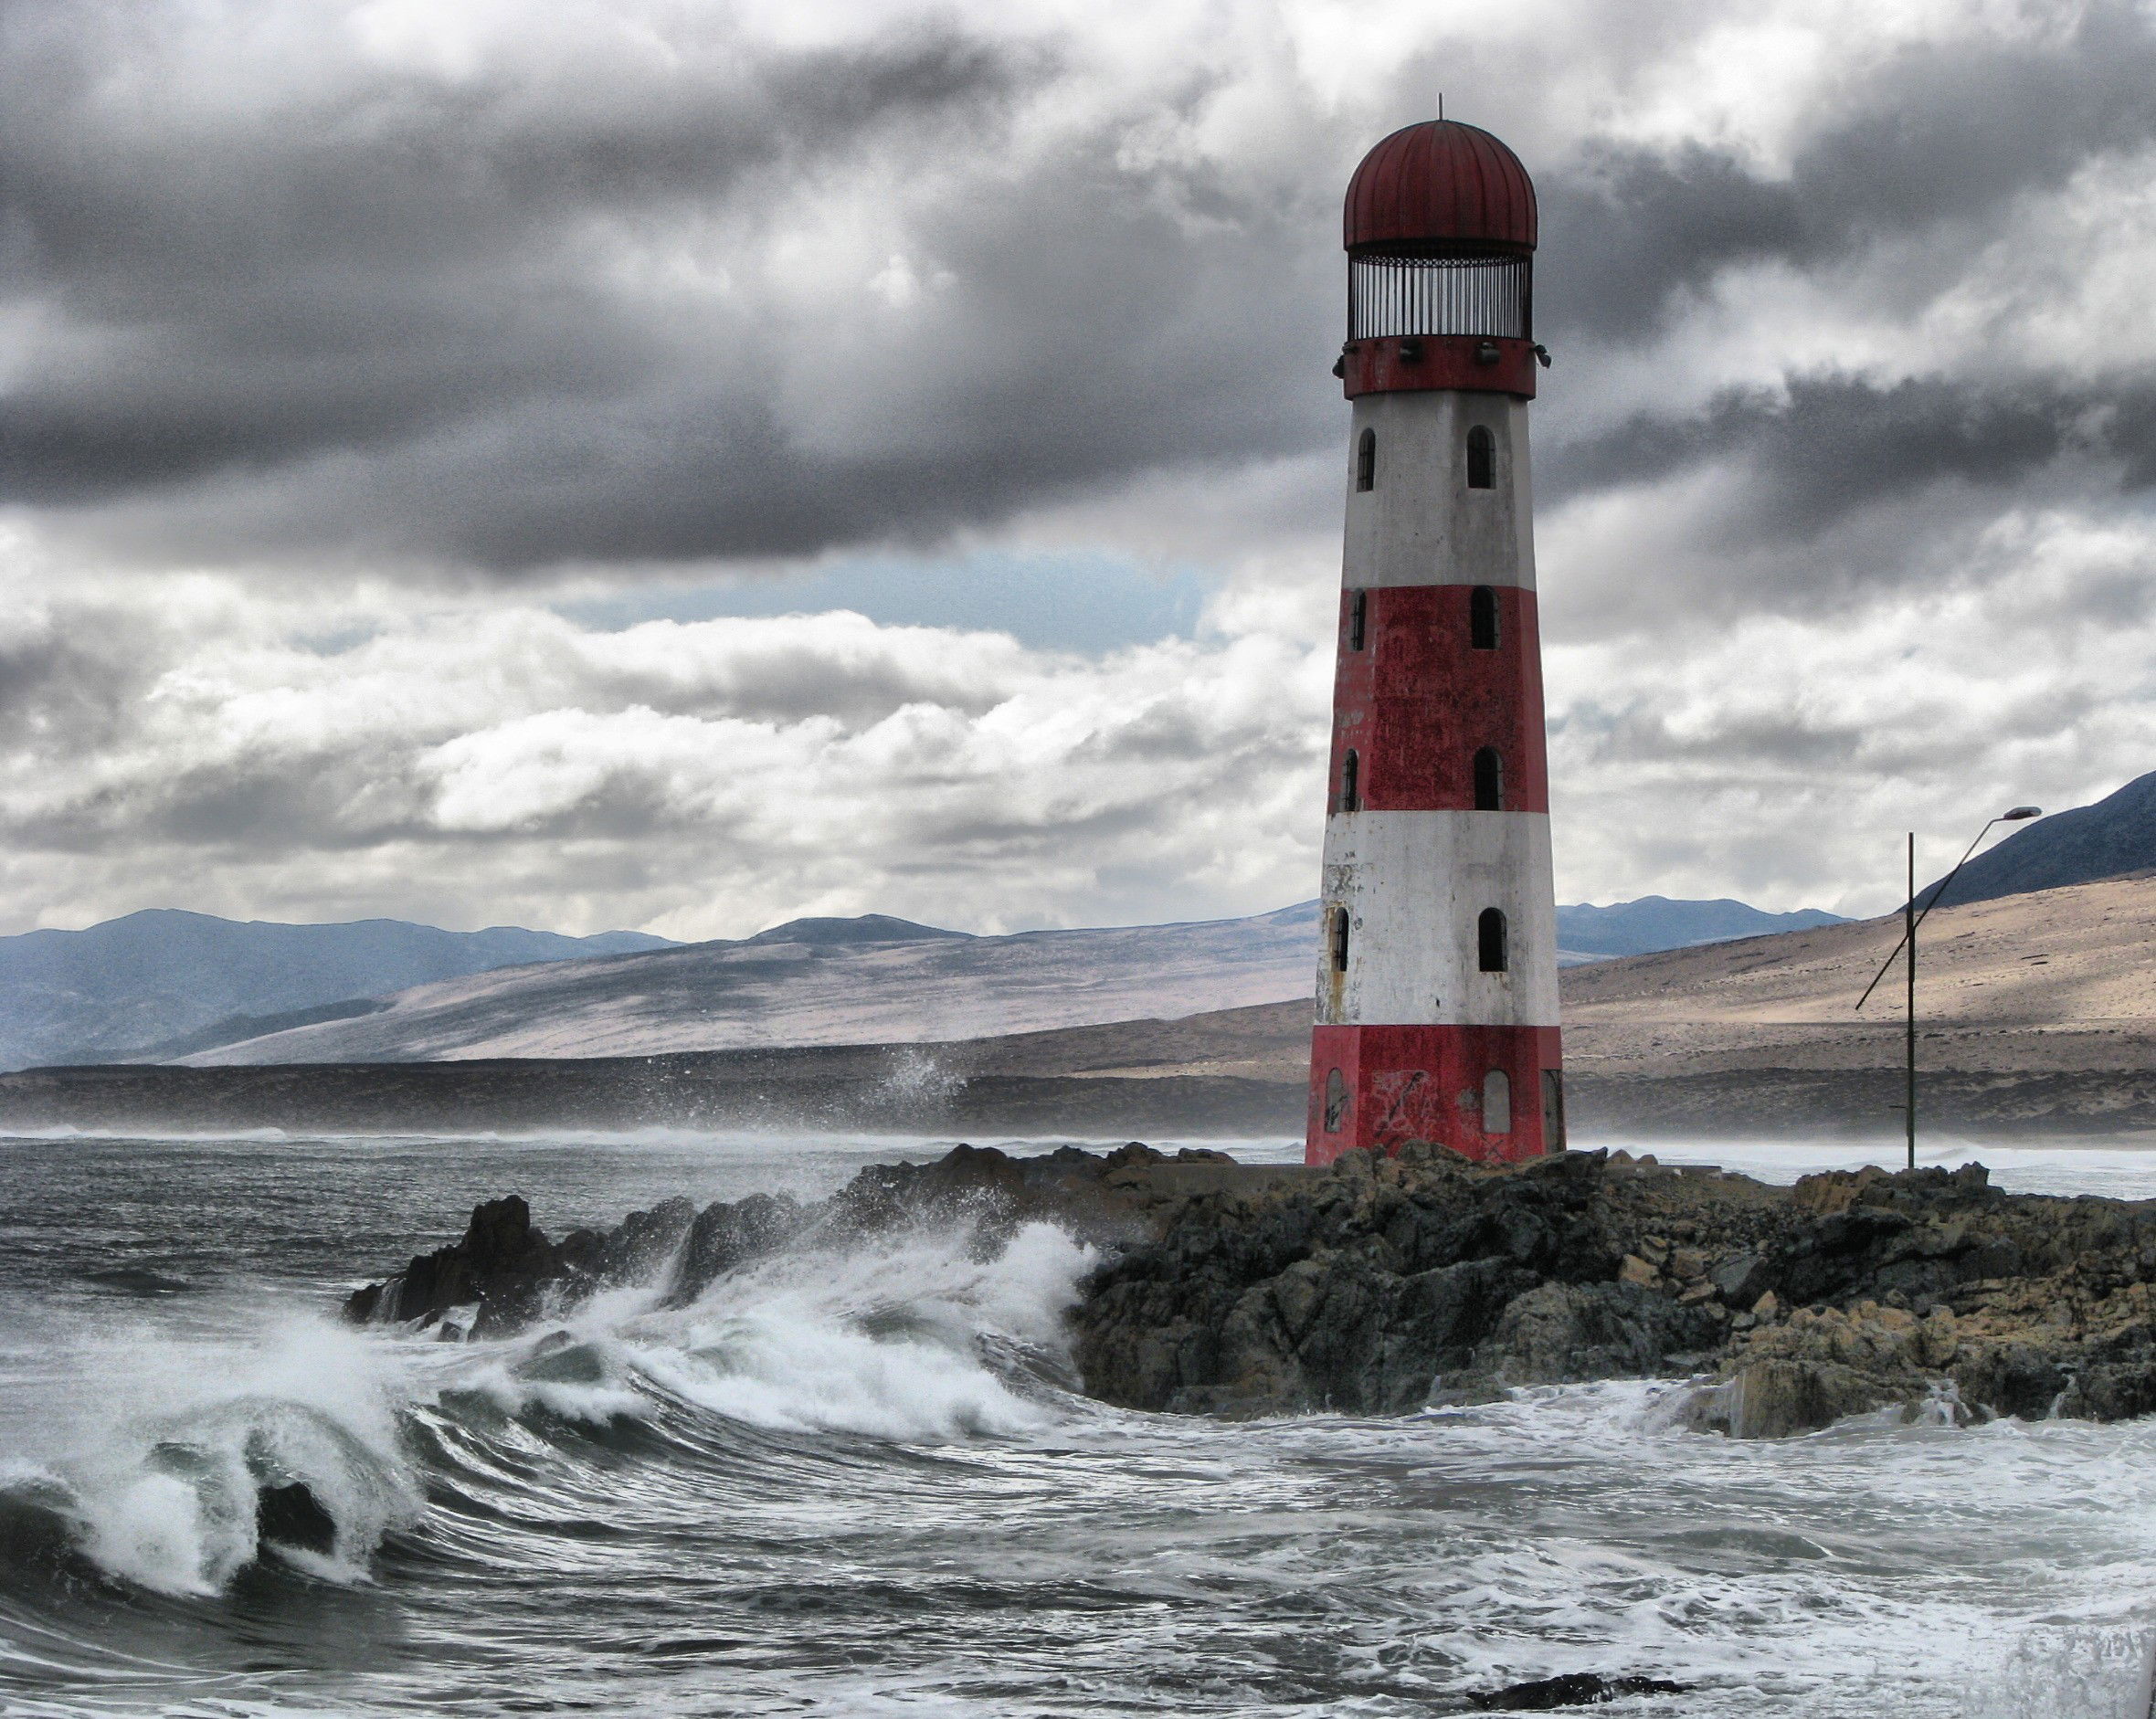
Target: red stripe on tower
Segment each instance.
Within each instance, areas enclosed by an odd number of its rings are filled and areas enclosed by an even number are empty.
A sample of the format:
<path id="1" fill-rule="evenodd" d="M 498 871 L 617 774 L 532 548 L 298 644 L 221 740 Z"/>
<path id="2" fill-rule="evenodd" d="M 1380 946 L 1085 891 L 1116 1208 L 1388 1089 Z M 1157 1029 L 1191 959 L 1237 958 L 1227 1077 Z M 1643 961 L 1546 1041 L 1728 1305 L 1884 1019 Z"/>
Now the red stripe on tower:
<path id="1" fill-rule="evenodd" d="M 1539 352 L 1531 339 L 1531 259 L 1538 234 L 1534 187 L 1516 156 L 1490 134 L 1453 121 L 1409 126 L 1371 150 L 1348 187 L 1349 328 L 1340 366 L 1352 417 L 1307 1159 L 1319 1165 L 1355 1146 L 1393 1151 L 1412 1139 L 1443 1144 L 1478 1159 L 1512 1161 L 1563 1148 L 1563 1111 L 1544 722 L 1534 576 L 1527 414 Z"/>

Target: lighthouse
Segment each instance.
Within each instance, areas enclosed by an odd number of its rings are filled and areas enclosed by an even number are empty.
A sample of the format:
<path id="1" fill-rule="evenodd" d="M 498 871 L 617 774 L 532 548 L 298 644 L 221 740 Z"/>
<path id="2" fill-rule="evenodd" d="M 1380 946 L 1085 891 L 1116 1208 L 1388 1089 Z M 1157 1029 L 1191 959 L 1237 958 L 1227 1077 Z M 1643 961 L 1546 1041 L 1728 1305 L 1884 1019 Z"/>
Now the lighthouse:
<path id="1" fill-rule="evenodd" d="M 1337 368 L 1349 404 L 1345 533 L 1306 1148 L 1313 1165 L 1361 1146 L 1390 1153 L 1412 1139 L 1442 1144 L 1482 1161 L 1517 1161 L 1564 1147 L 1553 882 L 1531 518 L 1527 411 L 1545 354 L 1533 340 L 1531 291 L 1538 210 L 1531 179 L 1506 144 L 1474 126 L 1441 121 L 1412 125 L 1381 141 L 1358 165 L 1346 194 L 1348 333 Z"/>

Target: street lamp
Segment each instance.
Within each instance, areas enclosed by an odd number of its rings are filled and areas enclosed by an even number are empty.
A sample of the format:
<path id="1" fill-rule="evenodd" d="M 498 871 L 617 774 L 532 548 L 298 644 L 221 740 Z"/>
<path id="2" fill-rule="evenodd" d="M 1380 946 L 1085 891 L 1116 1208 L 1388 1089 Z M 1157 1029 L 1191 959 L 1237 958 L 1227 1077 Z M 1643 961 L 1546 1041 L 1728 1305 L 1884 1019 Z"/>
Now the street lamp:
<path id="1" fill-rule="evenodd" d="M 1860 1011 L 1874 989 L 1905 947 L 1907 952 L 1905 1116 L 1907 1134 L 1907 1166 L 1916 1168 L 1917 1113 L 1916 1013 L 1917 931 L 1992 827 L 2002 822 L 2022 821 L 2042 816 L 2040 807 L 2024 805 L 1993 817 L 1984 826 L 1947 876 L 1931 891 L 1929 902 L 1918 912 L 1915 899 L 1915 833 L 1909 832 L 1908 839 L 1908 891 L 1903 912 L 1905 926 L 1902 939 L 1887 955 L 1855 1007 Z"/>

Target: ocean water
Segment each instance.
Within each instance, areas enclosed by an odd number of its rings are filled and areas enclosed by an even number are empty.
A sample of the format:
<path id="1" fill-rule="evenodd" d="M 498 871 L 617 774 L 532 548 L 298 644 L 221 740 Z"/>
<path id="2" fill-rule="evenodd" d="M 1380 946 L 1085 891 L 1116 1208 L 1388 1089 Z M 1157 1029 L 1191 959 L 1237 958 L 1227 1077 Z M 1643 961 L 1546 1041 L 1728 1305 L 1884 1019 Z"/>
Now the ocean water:
<path id="1" fill-rule="evenodd" d="M 1071 1391 L 1059 1324 L 1090 1256 L 1062 1231 L 1038 1225 L 996 1251 L 948 1231 L 763 1261 L 671 1312 L 623 1290 L 582 1311 L 566 1332 L 466 1346 L 338 1324 L 342 1293 L 459 1231 L 470 1204 L 514 1189 L 555 1233 L 683 1192 L 702 1201 L 766 1189 L 819 1195 L 867 1163 L 935 1153 L 945 1143 L 651 1135 L 633 1138 L 0 1138 L 0 1714 L 1433 1714 L 1503 1684 L 1580 1671 L 1686 1684 L 1592 1711 L 1691 1714 L 2144 1716 L 2156 1592 L 2156 1425 L 1844 1426 L 1802 1440 L 1742 1445 L 1675 1429 L 1672 1386 L 1637 1382 L 1532 1391 L 1496 1406 L 1384 1422 L 1324 1416 L 1236 1424 L 1112 1411 Z M 2156 1153 L 2093 1142 L 1976 1152 L 2015 1186 L 2156 1196 Z M 1668 1152 L 1781 1178 L 1848 1158 L 1846 1147 L 1802 1145 Z M 1286 1142 L 1256 1142 L 1242 1156 L 1292 1156 Z"/>

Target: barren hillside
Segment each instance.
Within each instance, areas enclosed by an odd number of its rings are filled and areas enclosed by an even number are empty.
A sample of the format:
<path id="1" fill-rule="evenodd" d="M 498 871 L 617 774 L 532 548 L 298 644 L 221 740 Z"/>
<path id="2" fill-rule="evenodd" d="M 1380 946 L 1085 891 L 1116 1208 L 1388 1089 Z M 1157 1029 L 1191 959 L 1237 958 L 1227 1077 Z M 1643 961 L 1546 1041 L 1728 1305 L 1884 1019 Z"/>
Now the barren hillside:
<path id="1" fill-rule="evenodd" d="M 890 941 L 759 940 L 692 945 L 615 959 L 506 970 L 405 990 L 378 1011 L 244 1040 L 185 1058 L 192 1066 L 515 1058 L 633 1056 L 783 1047 L 952 1040 L 1147 1018 L 1171 1018 L 1308 995 L 1316 965 L 1316 903 L 1245 920 L 972 937 L 940 933 Z"/>
<path id="2" fill-rule="evenodd" d="M 1926 1066 L 1979 1071 L 2156 1069 L 2156 879 L 2135 877 L 2005 897 L 1934 912 L 1920 933 L 1918 1011 Z M 1903 993 L 1898 962 L 1860 1016 L 1853 1005 L 1901 933 L 1898 917 L 1637 957 L 1566 972 L 1563 986 L 1568 1063 L 1583 1071 L 1675 1073 L 1739 1068 L 1883 1068 L 1901 1057 Z"/>

